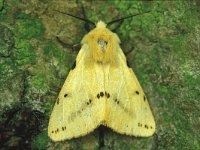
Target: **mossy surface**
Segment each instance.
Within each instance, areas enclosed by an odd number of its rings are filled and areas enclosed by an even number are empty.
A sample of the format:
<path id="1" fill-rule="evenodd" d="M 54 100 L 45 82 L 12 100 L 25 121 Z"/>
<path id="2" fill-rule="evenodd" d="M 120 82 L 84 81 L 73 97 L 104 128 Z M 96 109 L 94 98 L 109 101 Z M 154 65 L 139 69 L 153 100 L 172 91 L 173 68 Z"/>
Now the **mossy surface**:
<path id="1" fill-rule="evenodd" d="M 200 97 L 200 22 L 200 4 L 198 0 L 188 1 L 179 0 L 175 1 L 99 1 L 92 2 L 86 1 L 70 1 L 67 3 L 63 0 L 51 1 L 26 0 L 22 1 L 16 0 L 0 0 L 0 134 L 0 149 L 81 149 L 118 149 L 132 150 L 137 149 L 148 149 L 193 150 L 200 149 Z M 103 128 L 104 135 L 103 142 L 98 140 L 101 136 L 98 129 L 86 136 L 72 140 L 53 143 L 47 135 L 48 120 L 57 96 L 75 59 L 81 38 L 87 33 L 84 22 L 54 11 L 56 10 L 71 13 L 82 18 L 81 4 L 85 9 L 85 13 L 86 17 L 94 22 L 101 20 L 107 22 L 132 14 L 142 13 L 150 10 L 150 12 L 126 20 L 117 28 L 117 24 L 110 27 L 115 30 L 121 40 L 121 46 L 126 55 L 128 61 L 138 78 L 149 100 L 156 122 L 157 127 L 156 132 L 152 137 L 144 138 L 132 137 L 118 134 L 107 128 Z"/>

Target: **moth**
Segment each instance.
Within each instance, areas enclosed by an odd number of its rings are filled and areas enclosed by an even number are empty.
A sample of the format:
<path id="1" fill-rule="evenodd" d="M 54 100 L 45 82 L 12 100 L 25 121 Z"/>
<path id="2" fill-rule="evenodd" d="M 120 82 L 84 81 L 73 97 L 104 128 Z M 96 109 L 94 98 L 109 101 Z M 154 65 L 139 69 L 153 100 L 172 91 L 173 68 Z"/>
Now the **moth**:
<path id="1" fill-rule="evenodd" d="M 147 137 L 153 135 L 156 128 L 154 118 L 146 97 L 132 69 L 128 67 L 125 55 L 120 47 L 120 40 L 118 36 L 106 27 L 106 23 L 99 21 L 94 29 L 84 36 L 81 42 L 82 46 L 77 56 L 74 68 L 70 71 L 66 80 L 60 92 L 55 104 L 49 121 L 48 132 L 49 137 L 54 141 L 58 141 L 75 138 L 86 135 L 91 132 L 100 125 L 106 126 L 121 134 L 136 136 Z M 114 20 L 110 23 L 116 22 Z M 129 16 L 125 18 L 131 17 Z"/>

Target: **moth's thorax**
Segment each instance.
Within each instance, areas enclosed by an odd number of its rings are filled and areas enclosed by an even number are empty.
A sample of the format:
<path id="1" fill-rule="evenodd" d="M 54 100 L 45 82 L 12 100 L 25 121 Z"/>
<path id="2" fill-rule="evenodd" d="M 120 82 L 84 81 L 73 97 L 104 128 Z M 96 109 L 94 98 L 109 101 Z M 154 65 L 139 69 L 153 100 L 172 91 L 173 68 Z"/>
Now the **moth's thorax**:
<path id="1" fill-rule="evenodd" d="M 119 43 L 120 41 L 117 35 L 109 30 L 110 29 L 106 28 L 106 24 L 101 21 L 99 21 L 94 29 L 92 30 L 86 35 L 85 36 L 82 41 L 82 44 L 87 44 L 88 46 L 90 55 L 94 60 L 95 61 L 103 63 L 106 63 L 114 61 L 114 57 L 116 52 L 119 47 Z"/>

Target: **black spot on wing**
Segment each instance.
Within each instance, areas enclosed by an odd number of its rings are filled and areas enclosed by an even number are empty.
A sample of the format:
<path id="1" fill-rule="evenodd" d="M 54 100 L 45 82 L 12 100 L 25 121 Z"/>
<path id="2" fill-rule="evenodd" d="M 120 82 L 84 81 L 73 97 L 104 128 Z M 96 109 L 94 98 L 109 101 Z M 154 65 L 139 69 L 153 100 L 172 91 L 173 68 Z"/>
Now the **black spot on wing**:
<path id="1" fill-rule="evenodd" d="M 100 96 L 103 97 L 104 95 L 104 93 L 102 92 L 100 92 Z"/>
<path id="2" fill-rule="evenodd" d="M 117 99 L 113 100 L 118 104 L 119 104 L 119 100 Z"/>
<path id="3" fill-rule="evenodd" d="M 88 102 L 86 102 L 87 105 L 91 104 L 92 100 L 90 98 Z"/>
<path id="4" fill-rule="evenodd" d="M 146 124 L 143 126 L 142 123 L 138 123 L 138 127 L 143 127 L 146 129 L 153 129 L 153 128 L 150 124 L 149 126 Z"/>
<path id="5" fill-rule="evenodd" d="M 144 94 L 144 101 L 146 101 L 146 96 Z"/>
<path id="6" fill-rule="evenodd" d="M 145 124 L 145 128 L 148 129 L 148 125 Z"/>
<path id="7" fill-rule="evenodd" d="M 139 95 L 139 91 L 136 91 L 136 94 Z"/>
<path id="8" fill-rule="evenodd" d="M 99 100 L 100 98 L 100 94 L 98 92 L 97 97 Z"/>
<path id="9" fill-rule="evenodd" d="M 62 126 L 62 131 L 66 130 L 66 126 L 64 126 L 63 128 Z"/>
<path id="10" fill-rule="evenodd" d="M 68 95 L 66 92 L 64 95 L 65 99 Z"/>
<path id="11" fill-rule="evenodd" d="M 56 130 L 52 130 L 51 133 L 54 134 L 55 133 L 56 134 L 60 131 L 58 127 Z M 66 126 L 65 126 L 61 128 L 60 127 L 61 131 L 65 131 L 66 130 Z"/>
<path id="12" fill-rule="evenodd" d="M 110 94 L 105 91 L 105 96 L 108 98 L 110 98 Z"/>
<path id="13" fill-rule="evenodd" d="M 107 92 L 106 91 L 104 92 L 100 91 L 102 92 L 100 92 L 97 94 L 97 98 L 100 99 L 102 97 L 107 96 L 105 97 L 110 98 L 110 94 Z"/>

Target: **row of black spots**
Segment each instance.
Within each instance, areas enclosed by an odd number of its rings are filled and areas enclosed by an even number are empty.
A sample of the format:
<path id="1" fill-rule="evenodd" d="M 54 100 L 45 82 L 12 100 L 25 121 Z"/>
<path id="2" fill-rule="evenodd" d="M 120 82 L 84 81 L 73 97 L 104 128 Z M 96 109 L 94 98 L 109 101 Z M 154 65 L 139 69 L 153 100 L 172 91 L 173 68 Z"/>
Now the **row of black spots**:
<path id="1" fill-rule="evenodd" d="M 53 133 L 57 134 L 59 131 L 58 127 L 56 130 L 52 130 L 52 134 Z"/>
<path id="2" fill-rule="evenodd" d="M 135 92 L 138 96 L 140 94 L 139 91 L 135 91 Z M 145 102 L 146 100 L 146 96 L 144 94 L 143 99 Z"/>
<path id="3" fill-rule="evenodd" d="M 138 123 L 138 127 L 142 127 L 142 124 L 140 123 Z"/>
<path id="4" fill-rule="evenodd" d="M 100 97 L 104 97 L 104 92 L 101 92 L 97 94 L 97 98 L 100 99 Z"/>
<path id="5" fill-rule="evenodd" d="M 144 127 L 144 128 L 149 129 L 153 129 L 153 127 L 151 126 L 149 126 L 145 124 Z M 144 126 L 140 123 L 138 123 L 138 127 L 142 127 Z"/>
<path id="6" fill-rule="evenodd" d="M 66 130 L 66 126 L 64 126 L 63 128 L 62 126 L 62 131 Z"/>
<path id="7" fill-rule="evenodd" d="M 105 96 L 108 98 L 110 98 L 110 94 L 105 91 Z"/>
<path id="8" fill-rule="evenodd" d="M 87 103 L 86 101 L 87 106 L 88 104 L 89 106 L 92 102 L 92 100 L 90 98 Z"/>
<path id="9" fill-rule="evenodd" d="M 114 102 L 118 104 L 119 104 L 119 100 L 118 99 L 114 99 Z"/>
<path id="10" fill-rule="evenodd" d="M 58 105 L 60 101 L 59 96 L 56 101 L 56 102 Z M 62 96 L 65 98 L 69 95 L 66 93 Z"/>
<path id="11" fill-rule="evenodd" d="M 107 96 L 105 97 L 110 98 L 110 94 L 105 91 L 105 95 L 104 92 L 101 92 L 97 94 L 97 98 L 100 99 L 100 97 L 102 97 Z"/>
<path id="12" fill-rule="evenodd" d="M 52 132 L 52 134 L 55 133 L 56 134 L 60 131 L 58 127 L 56 130 L 52 130 L 51 134 Z M 65 126 L 61 128 L 63 132 L 64 131 L 66 130 L 66 126 Z"/>

